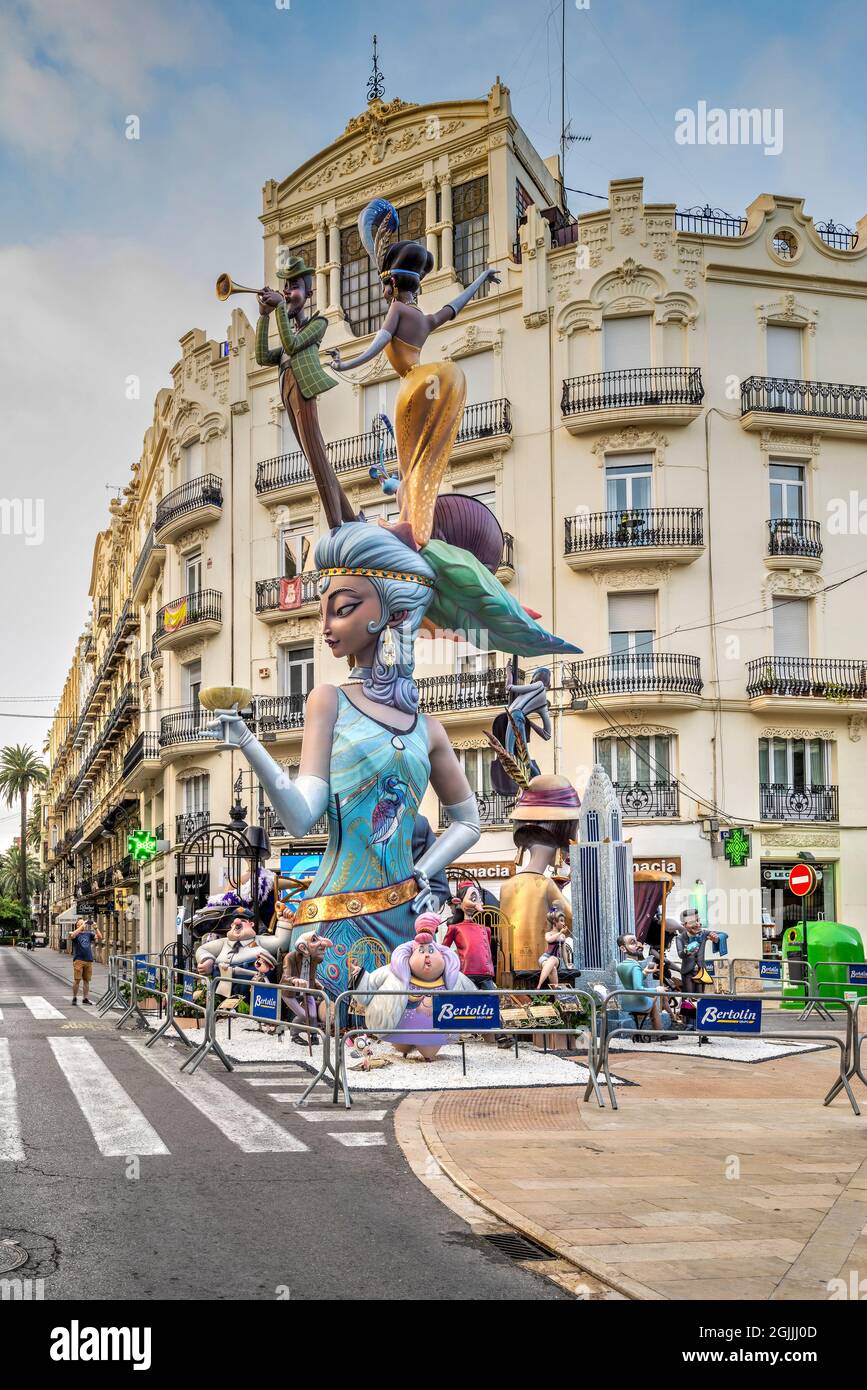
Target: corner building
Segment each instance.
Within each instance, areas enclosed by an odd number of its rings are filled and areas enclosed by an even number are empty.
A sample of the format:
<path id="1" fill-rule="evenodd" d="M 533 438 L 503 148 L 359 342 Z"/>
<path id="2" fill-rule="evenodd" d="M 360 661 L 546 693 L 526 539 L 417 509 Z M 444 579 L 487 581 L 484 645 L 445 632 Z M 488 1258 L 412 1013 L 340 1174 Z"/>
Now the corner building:
<path id="1" fill-rule="evenodd" d="M 867 919 L 864 590 L 859 481 L 867 435 L 867 386 L 858 383 L 867 274 L 867 218 L 853 232 L 812 221 L 801 200 L 761 194 L 740 217 L 646 203 L 641 179 L 612 181 L 607 206 L 573 219 L 561 202 L 557 158 L 540 159 L 512 113 L 508 89 L 497 80 L 484 100 L 427 105 L 373 101 L 333 144 L 263 191 L 264 280 L 274 285 L 276 248 L 287 245 L 315 268 L 315 308 L 329 320 L 325 342 L 350 363 L 383 321 L 379 284 L 356 235 L 357 214 L 372 196 L 387 196 L 400 211 L 401 236 L 421 240 L 436 258 L 421 303 L 436 310 L 490 263 L 502 279 L 432 338 L 424 355 L 458 361 L 468 380 L 467 406 L 443 489 L 476 495 L 494 510 L 507 536 L 500 578 L 554 630 L 583 647 L 583 657 L 553 660 L 554 739 L 531 747 L 543 770 L 567 773 L 581 791 L 596 760 L 613 778 L 638 863 L 669 868 L 682 891 L 706 891 L 737 955 L 760 956 L 762 897 L 787 920 L 800 911 L 784 883 L 799 852 L 810 851 L 824 875 L 806 912 L 863 928 Z M 51 740 L 47 859 L 54 872 L 52 917 L 92 883 L 95 862 L 124 884 L 123 833 L 133 823 L 155 830 L 168 849 L 130 881 L 131 909 L 105 912 L 110 941 L 155 949 L 174 938 L 175 849 L 195 826 L 226 820 L 237 789 L 252 821 L 261 803 L 245 763 L 203 736 L 196 700 L 201 684 L 250 684 L 256 731 L 290 772 L 299 765 L 305 697 L 314 683 L 346 676 L 319 639 L 313 553 L 324 524 L 312 478 L 283 411 L 275 369 L 255 365 L 255 325 L 234 306 L 224 342 L 191 330 L 156 406 L 139 463 L 96 548 L 91 621 L 78 643 Z M 480 801 L 484 835 L 467 862 L 493 889 L 514 856 L 506 801 L 493 792 L 485 732 L 502 706 L 507 658 L 497 652 L 420 642 L 417 669 L 423 709 L 443 720 Z M 349 499 L 371 519 L 392 509 L 368 471 L 381 455 L 377 415 L 392 412 L 399 381 L 382 356 L 318 399 L 322 432 Z M 275 856 L 321 849 L 325 826 L 293 844 L 265 803 L 260 808 Z M 752 839 L 747 863 L 733 868 L 721 854 L 718 831 L 740 824 Z M 206 882 L 183 884 L 194 901 L 221 886 L 218 863 Z M 441 813 L 430 791 L 423 808 L 436 829 Z"/>

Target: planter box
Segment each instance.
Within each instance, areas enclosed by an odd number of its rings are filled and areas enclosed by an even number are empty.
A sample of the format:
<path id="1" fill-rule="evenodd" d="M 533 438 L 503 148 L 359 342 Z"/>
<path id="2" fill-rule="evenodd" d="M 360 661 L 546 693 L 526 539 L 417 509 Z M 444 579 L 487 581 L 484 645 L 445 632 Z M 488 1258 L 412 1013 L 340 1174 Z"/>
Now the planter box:
<path id="1" fill-rule="evenodd" d="M 178 1017 L 176 1014 L 174 1021 L 180 1029 L 193 1030 L 200 1028 L 203 1023 L 203 1019 L 199 1017 Z"/>

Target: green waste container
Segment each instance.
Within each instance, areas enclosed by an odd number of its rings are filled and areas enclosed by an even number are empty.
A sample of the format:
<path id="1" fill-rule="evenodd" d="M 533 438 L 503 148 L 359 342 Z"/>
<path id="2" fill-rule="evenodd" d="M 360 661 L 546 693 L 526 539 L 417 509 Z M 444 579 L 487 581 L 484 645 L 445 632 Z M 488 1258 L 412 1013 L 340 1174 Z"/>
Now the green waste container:
<path id="1" fill-rule="evenodd" d="M 841 923 L 821 920 L 800 922 L 786 928 L 783 933 L 782 952 L 784 967 L 783 1008 L 802 1009 L 805 995 L 812 992 L 808 987 L 811 978 L 807 967 L 815 968 L 818 997 L 841 999 L 846 991 L 867 996 L 867 986 L 848 983 L 848 964 L 865 963 L 864 946 L 860 931 Z M 843 1008 L 843 1003 L 830 1003 L 829 1008 Z"/>

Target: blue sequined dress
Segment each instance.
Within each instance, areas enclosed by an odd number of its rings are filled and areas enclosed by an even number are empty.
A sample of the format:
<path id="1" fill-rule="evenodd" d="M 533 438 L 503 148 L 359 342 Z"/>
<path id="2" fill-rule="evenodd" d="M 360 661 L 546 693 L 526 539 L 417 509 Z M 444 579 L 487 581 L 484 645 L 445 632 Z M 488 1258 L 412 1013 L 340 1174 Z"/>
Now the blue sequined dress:
<path id="1" fill-rule="evenodd" d="M 385 888 L 408 881 L 413 875 L 412 838 L 415 815 L 428 784 L 430 770 L 427 720 L 419 713 L 409 731 L 396 731 L 356 708 L 340 689 L 331 752 L 328 815 L 329 837 L 322 863 L 304 898 Z M 293 938 L 313 928 L 336 943 L 327 951 L 318 972 L 319 982 L 333 998 L 348 987 L 348 970 L 359 965 L 369 972 L 387 963 L 395 946 L 413 938 L 415 915 L 411 901 L 370 916 L 355 916 L 333 921 L 304 922 L 302 899 Z"/>

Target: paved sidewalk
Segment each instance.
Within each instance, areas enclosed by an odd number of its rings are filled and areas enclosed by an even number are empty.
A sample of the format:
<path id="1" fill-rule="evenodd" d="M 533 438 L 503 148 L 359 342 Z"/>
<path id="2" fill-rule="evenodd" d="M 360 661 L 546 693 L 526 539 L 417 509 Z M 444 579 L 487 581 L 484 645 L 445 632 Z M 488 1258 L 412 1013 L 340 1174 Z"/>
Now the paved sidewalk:
<path id="1" fill-rule="evenodd" d="M 493 1215 L 528 1234 L 626 1296 L 638 1299 L 734 1300 L 827 1299 L 829 1279 L 867 1276 L 867 1113 L 856 1118 L 844 1096 L 825 1108 L 820 1101 L 835 1075 L 836 1052 L 822 1051 L 755 1065 L 717 1063 L 652 1054 L 616 1056 L 615 1072 L 638 1086 L 619 1089 L 619 1112 L 581 1103 L 578 1092 L 552 1088 L 435 1093 L 420 1108 L 416 1122 L 429 1151 L 459 1188 Z M 855 1091 L 867 1112 L 867 1098 L 858 1082 Z"/>

